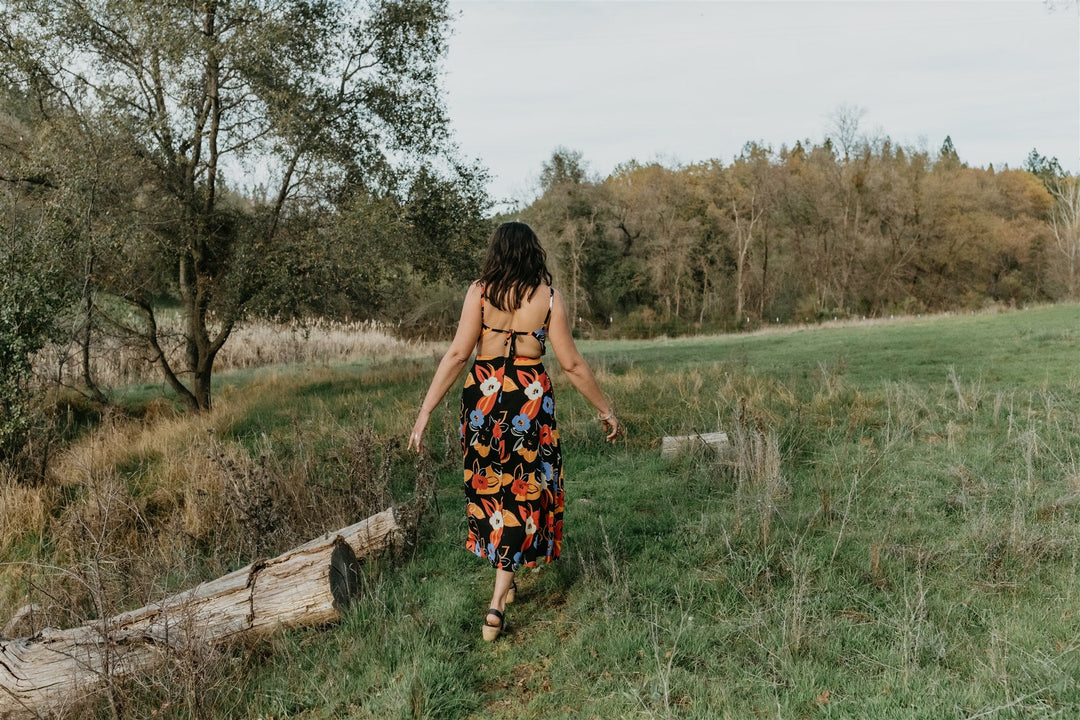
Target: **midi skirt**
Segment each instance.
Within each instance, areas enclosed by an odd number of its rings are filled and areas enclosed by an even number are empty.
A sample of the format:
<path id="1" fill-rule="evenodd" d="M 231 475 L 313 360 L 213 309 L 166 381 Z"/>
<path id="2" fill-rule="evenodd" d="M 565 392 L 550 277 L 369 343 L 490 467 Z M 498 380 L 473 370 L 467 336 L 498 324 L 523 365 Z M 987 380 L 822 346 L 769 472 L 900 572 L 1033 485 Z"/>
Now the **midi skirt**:
<path id="1" fill-rule="evenodd" d="M 510 571 L 552 561 L 560 557 L 564 503 L 562 466 L 553 390 L 547 373 L 539 358 L 477 357 L 466 379 L 462 394 L 460 434 L 464 461 L 464 486 L 468 531 L 466 546 L 475 556 L 488 559 L 493 567 Z"/>

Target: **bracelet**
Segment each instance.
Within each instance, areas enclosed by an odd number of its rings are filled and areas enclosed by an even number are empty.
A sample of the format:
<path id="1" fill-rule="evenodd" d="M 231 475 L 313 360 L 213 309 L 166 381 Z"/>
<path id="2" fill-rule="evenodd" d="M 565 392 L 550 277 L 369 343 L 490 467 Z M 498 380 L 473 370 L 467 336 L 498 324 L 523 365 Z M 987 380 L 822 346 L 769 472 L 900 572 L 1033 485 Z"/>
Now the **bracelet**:
<path id="1" fill-rule="evenodd" d="M 606 422 L 615 419 L 615 414 L 613 408 L 605 415 L 598 412 L 597 419 L 602 422 Z"/>

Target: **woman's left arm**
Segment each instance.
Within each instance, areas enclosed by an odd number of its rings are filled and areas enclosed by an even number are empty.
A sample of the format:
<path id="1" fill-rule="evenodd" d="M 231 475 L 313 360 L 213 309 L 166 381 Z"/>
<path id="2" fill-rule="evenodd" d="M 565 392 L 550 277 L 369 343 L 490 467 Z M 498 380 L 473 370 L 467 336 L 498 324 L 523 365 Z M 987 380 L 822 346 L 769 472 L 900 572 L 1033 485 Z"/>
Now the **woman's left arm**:
<path id="1" fill-rule="evenodd" d="M 480 301 L 481 287 L 475 283 L 470 286 L 463 304 L 461 315 L 455 336 L 449 348 L 442 358 L 429 387 L 410 435 L 408 449 L 415 448 L 417 452 L 422 452 L 422 438 L 432 412 L 455 383 L 463 370 L 477 343 L 481 329 Z"/>

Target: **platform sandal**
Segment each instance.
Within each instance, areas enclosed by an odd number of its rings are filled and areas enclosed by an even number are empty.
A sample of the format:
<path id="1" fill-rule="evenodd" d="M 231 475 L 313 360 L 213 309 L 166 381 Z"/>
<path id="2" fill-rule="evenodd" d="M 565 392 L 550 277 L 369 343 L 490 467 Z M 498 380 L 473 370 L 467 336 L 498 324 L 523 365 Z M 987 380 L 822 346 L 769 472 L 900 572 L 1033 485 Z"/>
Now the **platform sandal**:
<path id="1" fill-rule="evenodd" d="M 482 630 L 483 638 L 486 642 L 491 642 L 495 640 L 503 630 L 505 626 L 505 620 L 504 613 L 494 608 L 490 608 L 487 612 Z M 498 625 L 492 625 L 487 622 L 487 617 L 496 616 L 499 621 Z"/>

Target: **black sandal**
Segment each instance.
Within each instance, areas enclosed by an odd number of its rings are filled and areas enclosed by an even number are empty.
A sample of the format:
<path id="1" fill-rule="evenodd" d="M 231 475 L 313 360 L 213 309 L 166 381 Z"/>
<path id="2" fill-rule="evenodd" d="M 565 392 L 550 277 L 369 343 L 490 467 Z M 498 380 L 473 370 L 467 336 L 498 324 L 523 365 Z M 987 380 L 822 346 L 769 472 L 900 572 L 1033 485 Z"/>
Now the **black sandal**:
<path id="1" fill-rule="evenodd" d="M 504 613 L 494 608 L 490 608 L 487 612 L 482 630 L 483 638 L 486 642 L 494 641 L 504 629 L 505 625 L 505 620 Z M 496 616 L 499 621 L 499 625 L 492 625 L 487 622 L 487 616 Z"/>

